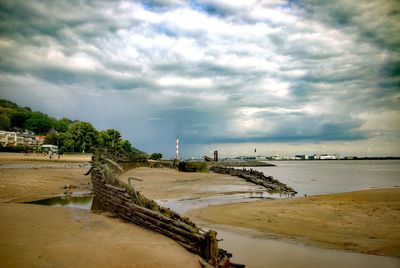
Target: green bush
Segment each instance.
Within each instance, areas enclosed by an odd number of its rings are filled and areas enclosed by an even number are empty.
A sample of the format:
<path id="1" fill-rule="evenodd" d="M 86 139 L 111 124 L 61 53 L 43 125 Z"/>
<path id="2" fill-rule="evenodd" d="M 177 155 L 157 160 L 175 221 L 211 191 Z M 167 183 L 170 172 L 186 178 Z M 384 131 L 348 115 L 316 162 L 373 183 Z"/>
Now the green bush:
<path id="1" fill-rule="evenodd" d="M 179 162 L 178 170 L 182 172 L 208 172 L 208 167 L 206 163 L 204 162 Z"/>

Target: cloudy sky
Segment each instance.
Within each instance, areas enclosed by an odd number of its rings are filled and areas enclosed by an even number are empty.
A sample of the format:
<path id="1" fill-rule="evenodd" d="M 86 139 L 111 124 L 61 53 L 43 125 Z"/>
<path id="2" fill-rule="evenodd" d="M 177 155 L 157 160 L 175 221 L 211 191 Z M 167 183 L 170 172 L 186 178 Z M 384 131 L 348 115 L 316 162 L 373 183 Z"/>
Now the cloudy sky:
<path id="1" fill-rule="evenodd" d="M 162 152 L 167 158 L 174 155 L 176 137 L 180 138 L 183 157 L 197 157 L 218 149 L 222 156 L 252 154 L 255 147 L 258 154 L 287 155 L 298 153 L 339 153 L 343 155 L 400 155 L 400 2 L 395 0 L 333 0 L 275 0 L 263 1 L 241 0 L 202 0 L 192 1 L 170 0 L 116 1 L 49 1 L 1 0 L 0 5 L 0 96 L 59 118 L 64 117 L 89 121 L 98 129 L 116 128 L 137 147 L 148 152 Z"/>

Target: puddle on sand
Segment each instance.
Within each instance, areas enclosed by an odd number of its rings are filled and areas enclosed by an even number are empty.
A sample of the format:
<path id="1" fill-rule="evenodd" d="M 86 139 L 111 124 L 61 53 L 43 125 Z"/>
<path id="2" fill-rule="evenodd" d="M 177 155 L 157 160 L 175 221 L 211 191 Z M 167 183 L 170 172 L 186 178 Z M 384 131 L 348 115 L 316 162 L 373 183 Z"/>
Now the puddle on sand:
<path id="1" fill-rule="evenodd" d="M 81 209 L 90 210 L 92 205 L 93 195 L 80 195 L 78 196 L 63 196 L 55 197 L 29 202 L 31 204 L 35 204 L 51 206 L 60 207 L 80 208 Z"/>
<path id="2" fill-rule="evenodd" d="M 164 207 L 167 207 L 179 213 L 185 213 L 190 210 L 209 206 L 214 205 L 226 204 L 230 203 L 247 202 L 256 201 L 262 199 L 267 199 L 286 198 L 286 196 L 277 194 L 270 194 L 264 191 L 265 192 L 249 192 L 232 194 L 218 195 L 213 196 L 209 197 L 198 197 L 179 199 L 163 199 L 155 200 L 158 204 Z"/>
<path id="3" fill-rule="evenodd" d="M 246 264 L 246 267 L 252 268 L 271 267 L 286 267 L 301 268 L 305 267 L 309 268 L 318 267 L 330 268 L 343 267 L 362 268 L 366 267 L 393 268 L 400 267 L 400 258 L 371 255 L 339 250 L 328 249 L 310 246 L 296 242 L 267 238 L 260 233 L 249 230 L 236 228 L 227 228 L 223 226 L 217 226 L 208 226 L 218 232 L 218 238 L 224 238 L 218 245 L 226 250 L 233 253 L 232 261 Z"/>

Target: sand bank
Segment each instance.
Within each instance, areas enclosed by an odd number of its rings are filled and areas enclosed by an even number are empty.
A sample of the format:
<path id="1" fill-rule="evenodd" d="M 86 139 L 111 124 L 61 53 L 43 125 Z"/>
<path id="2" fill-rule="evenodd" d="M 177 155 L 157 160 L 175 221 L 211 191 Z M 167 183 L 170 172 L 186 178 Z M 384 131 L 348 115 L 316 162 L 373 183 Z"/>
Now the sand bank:
<path id="1" fill-rule="evenodd" d="M 1 154 L 1 165 L 13 165 L 12 168 L 0 169 L 0 267 L 200 267 L 198 257 L 188 252 L 171 239 L 132 224 L 125 223 L 119 220 L 96 214 L 84 210 L 24 204 L 8 203 L 3 202 L 15 202 L 30 201 L 63 194 L 65 185 L 74 185 L 73 191 L 83 191 L 88 190 L 91 176 L 84 176 L 90 167 L 65 167 L 65 163 L 58 163 L 50 168 L 44 167 L 42 162 L 33 161 L 28 169 L 25 161 L 21 161 L 12 154 Z M 4 161 L 6 155 L 12 155 L 11 159 Z"/>
<path id="2" fill-rule="evenodd" d="M 143 228 L 101 215 L 97 215 L 86 210 L 59 208 L 35 205 L 0 203 L 0 267 L 144 267 L 200 267 L 198 257 L 189 253 L 172 240 Z"/>
<path id="3" fill-rule="evenodd" d="M 228 225 L 247 228 L 259 231 L 267 235 L 276 236 L 276 234 L 289 238 L 299 240 L 309 244 L 338 249 L 345 249 L 365 253 L 390 256 L 400 256 L 400 187 L 391 189 L 377 189 L 346 193 L 279 200 L 232 204 L 215 206 L 194 210 L 188 213 L 188 216 L 195 220 L 200 220 L 212 223 Z"/>
<path id="4" fill-rule="evenodd" d="M 347 193 L 299 198 L 261 201 L 214 206 L 210 206 L 192 211 L 186 214 L 194 220 L 246 228 L 256 230 L 272 237 L 280 237 L 298 240 L 310 244 L 330 248 L 343 249 L 379 255 L 400 256 L 400 187 L 391 189 L 377 189 Z M 201 198 L 213 195 L 233 193 L 235 188 L 252 187 L 252 185 L 236 177 L 211 173 L 180 173 L 172 169 L 139 168 L 128 171 L 122 175 L 121 179 L 126 181 L 129 176 L 139 179 L 133 181 L 136 189 L 142 191 L 144 195 L 154 199 Z"/>
<path id="5" fill-rule="evenodd" d="M 265 187 L 257 186 L 237 177 L 227 175 L 212 173 L 193 173 L 179 172 L 173 169 L 165 168 L 152 168 L 142 167 L 140 168 L 132 169 L 120 175 L 120 179 L 126 182 L 129 177 L 136 178 L 140 180 L 132 180 L 136 190 L 140 191 L 147 197 L 153 199 L 191 198 L 205 197 L 220 194 L 227 194 L 252 191 L 265 191 Z"/>
<path id="6" fill-rule="evenodd" d="M 0 202 L 25 202 L 58 195 L 65 193 L 64 185 L 73 185 L 76 187 L 72 191 L 87 191 L 90 187 L 90 176 L 84 176 L 83 174 L 89 170 L 89 167 L 81 168 L 39 168 L 25 168 L 19 169 L 15 168 L 11 169 L 2 169 L 0 177 Z"/>

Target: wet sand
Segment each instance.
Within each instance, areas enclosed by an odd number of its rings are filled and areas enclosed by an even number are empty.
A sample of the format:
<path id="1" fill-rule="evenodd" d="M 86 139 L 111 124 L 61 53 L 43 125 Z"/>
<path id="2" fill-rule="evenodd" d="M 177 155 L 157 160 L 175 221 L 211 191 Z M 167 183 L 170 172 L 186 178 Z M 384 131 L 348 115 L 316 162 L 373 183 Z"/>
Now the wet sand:
<path id="1" fill-rule="evenodd" d="M 222 224 L 255 230 L 274 238 L 278 237 L 297 240 L 309 244 L 328 248 L 343 249 L 364 253 L 388 256 L 400 256 L 400 188 L 392 188 L 388 189 L 379 189 L 327 195 L 279 200 L 230 204 L 215 206 L 193 210 L 186 214 L 191 218 L 216 224 Z"/>
<path id="2" fill-rule="evenodd" d="M 349 193 L 269 201 L 261 201 L 208 207 L 196 210 L 189 211 L 188 215 L 195 220 L 246 228 L 258 231 L 267 236 L 298 240 L 304 243 L 330 248 L 347 249 L 352 251 L 391 256 L 400 256 L 400 188 L 378 189 Z M 79 225 L 75 218 L 60 215 L 69 209 L 42 207 L 30 205 L 12 204 L 0 204 L 0 212 L 2 216 L 0 222 L 1 237 L 8 237 L 0 241 L 0 265 L 8 259 L 13 262 L 23 258 L 12 254 L 20 245 L 25 244 L 27 253 L 32 251 L 36 254 L 40 248 L 44 249 L 48 242 L 60 239 L 59 235 L 76 237 L 77 241 L 81 235 L 86 238 L 87 225 Z M 120 179 L 126 181 L 130 176 L 138 179 L 132 181 L 136 190 L 140 191 L 146 196 L 153 199 L 199 198 L 236 193 L 260 188 L 235 177 L 211 173 L 181 173 L 171 169 L 147 168 L 137 168 L 120 175 Z M 63 193 L 62 186 L 68 184 L 85 186 L 91 178 L 83 175 L 89 167 L 69 168 L 60 168 L 2 169 L 0 179 L 0 201 L 19 201 Z M 38 249 L 35 248 L 35 238 L 28 242 L 29 238 L 27 234 L 32 226 L 27 223 L 36 221 L 35 228 L 42 228 L 43 237 L 47 236 L 46 222 L 52 222 L 52 229 L 56 230 L 42 245 L 38 237 Z M 122 223 L 117 220 L 86 212 L 81 212 L 96 217 L 95 221 L 103 221 L 111 226 L 97 233 L 95 225 L 90 236 L 107 235 L 103 232 L 113 232 L 114 227 Z M 86 255 L 79 255 L 79 247 L 85 253 L 86 244 L 72 243 L 66 255 L 73 260 L 81 256 L 84 260 Z M 137 237 L 149 237 L 140 231 L 155 234 L 130 224 L 136 233 L 130 237 L 129 251 L 135 251 Z M 144 254 L 142 258 L 135 258 L 131 260 L 138 267 L 147 267 L 148 255 Z M 193 267 L 198 267 L 197 257 L 184 250 L 178 259 L 187 257 L 193 261 Z M 149 251 L 156 255 L 153 259 L 163 256 L 164 249 L 155 251 L 149 246 Z M 49 260 L 58 261 L 58 255 L 49 249 Z M 110 236 L 102 240 L 105 244 L 118 242 Z M 96 254 L 108 255 L 110 251 L 102 248 Z M 174 265 L 164 264 L 155 266 L 169 267 L 180 266 L 175 263 Z M 67 263 L 54 266 L 71 266 L 73 262 Z M 66 226 L 77 224 L 74 230 Z M 16 230 L 9 229 L 14 222 Z M 94 240 L 95 246 L 100 242 Z M 157 240 L 150 240 L 158 244 Z M 34 229 L 35 233 L 41 231 Z M 20 237 L 18 233 L 25 234 Z M 30 214 L 31 209 L 34 213 Z"/>
<path id="3" fill-rule="evenodd" d="M 262 186 L 257 186 L 237 177 L 227 175 L 212 173 L 195 173 L 179 172 L 173 169 L 165 168 L 151 168 L 143 167 L 139 168 L 133 169 L 122 174 L 119 178 L 127 183 L 129 176 L 140 180 L 131 180 L 136 190 L 140 191 L 147 197 L 153 199 L 193 198 L 208 197 L 208 196 L 246 192 L 253 191 L 266 191 Z"/>
<path id="4" fill-rule="evenodd" d="M 125 223 L 119 220 L 103 215 L 97 215 L 85 210 L 15 203 L 15 202 L 30 201 L 63 194 L 65 185 L 73 185 L 78 188 L 69 189 L 75 192 L 88 190 L 90 176 L 84 176 L 90 167 L 81 167 L 63 163 L 33 161 L 26 168 L 26 161 L 17 160 L 20 155 L 0 154 L 0 256 L 0 267 L 200 267 L 197 256 L 188 252 L 171 239 L 132 224 Z M 7 161 L 3 161 L 9 155 L 13 156 Z M 82 158 L 78 158 L 76 162 L 81 162 Z M 52 163 L 51 168 L 45 166 Z"/>
<path id="5" fill-rule="evenodd" d="M 71 189 L 73 192 L 86 191 L 90 188 L 90 176 L 83 176 L 89 169 L 89 167 L 73 168 L 65 168 L 64 164 L 60 164 L 59 168 L 42 168 L 40 165 L 37 167 L 30 163 L 31 168 L 21 168 L 0 169 L 0 202 L 25 202 L 54 196 L 62 194 L 67 190 L 63 188 L 67 185 L 72 185 L 77 188 Z"/>
<path id="6" fill-rule="evenodd" d="M 36 205 L 0 203 L 0 267 L 141 267 L 145 268 L 160 267 L 200 267 L 198 259 L 195 255 L 189 253 L 172 240 L 161 235 L 131 224 L 101 215 L 97 215 L 85 210 L 60 208 Z"/>
<path id="7" fill-rule="evenodd" d="M 320 246 L 327 248 L 343 249 L 357 252 L 389 256 L 400 256 L 400 188 L 392 188 L 388 189 L 375 189 L 364 191 L 307 197 L 276 200 L 256 201 L 241 203 L 209 206 L 184 213 L 194 220 L 216 224 L 220 224 L 246 228 L 258 231 L 271 237 L 295 240 L 311 245 Z M 172 169 L 139 168 L 128 171 L 122 175 L 121 179 L 126 181 L 130 176 L 141 180 L 133 180 L 136 189 L 142 191 L 145 196 L 155 199 L 202 198 L 220 194 L 226 195 L 236 193 L 233 189 L 243 189 L 252 185 L 236 177 L 212 173 L 180 173 Z"/>

